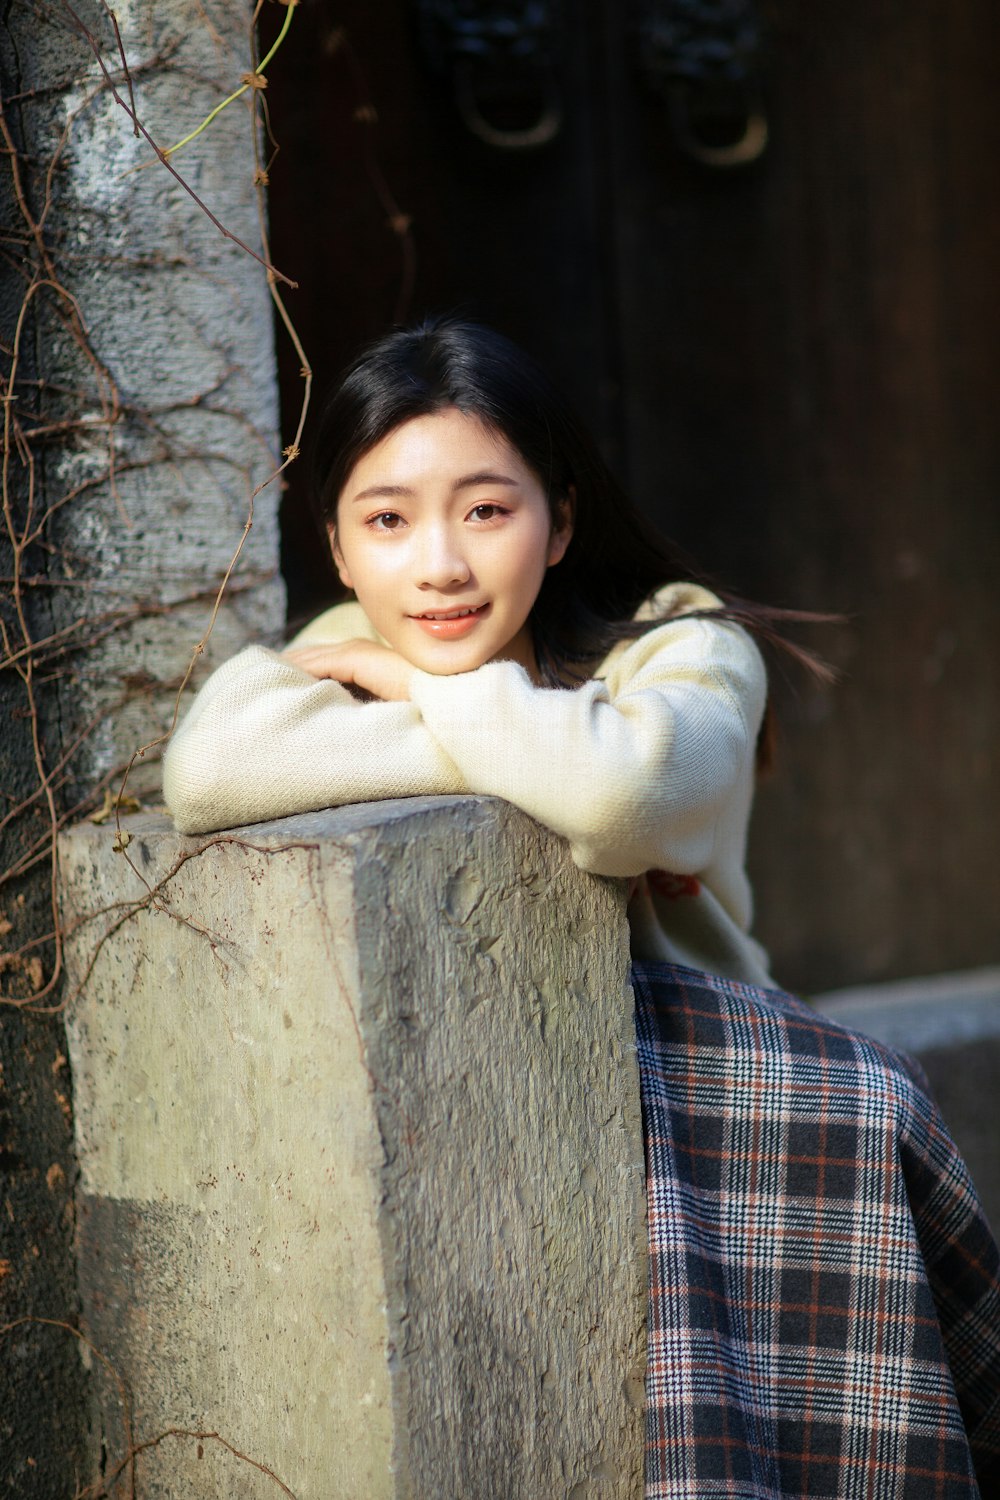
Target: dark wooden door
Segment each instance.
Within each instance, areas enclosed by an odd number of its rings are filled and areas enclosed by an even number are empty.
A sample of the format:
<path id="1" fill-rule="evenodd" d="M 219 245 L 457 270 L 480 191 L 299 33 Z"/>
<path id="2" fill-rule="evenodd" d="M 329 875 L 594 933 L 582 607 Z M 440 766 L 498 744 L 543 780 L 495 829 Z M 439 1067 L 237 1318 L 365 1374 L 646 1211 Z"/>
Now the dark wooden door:
<path id="1" fill-rule="evenodd" d="M 997 640 L 1000 635 L 999 299 L 1000 15 L 990 0 L 775 1 L 769 6 L 768 151 L 754 166 L 725 172 L 693 164 L 677 149 L 663 104 L 643 90 L 627 8 L 610 0 L 564 6 L 562 134 L 537 153 L 491 152 L 463 130 L 444 86 L 425 72 L 403 0 L 306 0 L 273 73 L 269 97 L 282 150 L 271 173 L 275 259 L 302 284 L 292 308 L 322 385 L 356 346 L 400 317 L 456 305 L 494 322 L 537 354 L 575 400 L 641 505 L 713 573 L 739 592 L 776 603 L 846 612 L 849 622 L 809 637 L 845 674 L 835 689 L 820 688 L 776 665 L 773 684 L 783 729 L 777 772 L 761 789 L 751 851 L 760 930 L 781 980 L 803 990 L 998 962 L 1000 905 Z M 286 499 L 287 574 L 295 613 L 313 609 L 327 581 L 300 560 L 317 556 L 295 476 Z M 299 380 L 285 358 L 285 402 L 291 413 Z"/>

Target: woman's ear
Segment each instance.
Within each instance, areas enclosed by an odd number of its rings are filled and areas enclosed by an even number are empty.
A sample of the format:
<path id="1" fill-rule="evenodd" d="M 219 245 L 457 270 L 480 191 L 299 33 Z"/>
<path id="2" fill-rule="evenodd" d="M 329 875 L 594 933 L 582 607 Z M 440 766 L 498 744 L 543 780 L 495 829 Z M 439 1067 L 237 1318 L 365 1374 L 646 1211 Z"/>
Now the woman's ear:
<path id="1" fill-rule="evenodd" d="M 565 497 L 556 502 L 554 519 L 547 552 L 547 566 L 551 567 L 561 561 L 568 547 L 573 535 L 576 498 L 575 486 L 569 485 Z"/>
<path id="2" fill-rule="evenodd" d="M 353 590 L 353 585 L 350 578 L 343 555 L 337 540 L 336 528 L 332 527 L 329 533 L 329 537 L 332 555 L 340 580 L 347 589 Z"/>

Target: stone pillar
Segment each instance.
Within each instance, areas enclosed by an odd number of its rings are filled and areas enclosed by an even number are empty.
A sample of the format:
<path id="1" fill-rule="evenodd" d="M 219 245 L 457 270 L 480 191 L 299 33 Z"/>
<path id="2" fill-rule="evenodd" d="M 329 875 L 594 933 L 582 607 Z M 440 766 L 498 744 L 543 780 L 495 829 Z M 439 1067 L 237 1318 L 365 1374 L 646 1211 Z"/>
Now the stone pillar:
<path id="1" fill-rule="evenodd" d="M 174 1428 L 220 1435 L 243 1459 L 212 1438 L 171 1436 L 137 1460 L 140 1497 L 270 1496 L 282 1493 L 262 1463 L 300 1500 L 495 1500 L 500 1497 L 637 1500 L 641 1496 L 646 1292 L 642 1149 L 623 884 L 579 873 L 559 840 L 505 803 L 481 798 L 426 798 L 321 812 L 200 839 L 181 838 L 158 816 L 127 819 L 128 855 L 154 892 L 152 901 L 103 828 L 78 827 L 62 838 L 66 922 L 78 924 L 70 963 L 81 989 L 68 1015 L 79 1157 L 80 1272 L 86 1332 L 116 1374 L 95 1363 L 96 1431 L 109 1477 L 125 1455 L 120 1378 L 131 1402 L 136 1445 Z"/>
<path id="2" fill-rule="evenodd" d="M 239 0 L 90 0 L 38 5 L 14 1 L 0 12 L 0 210 L 8 251 L 0 262 L 0 377 L 6 446 L 0 514 L 0 1002 L 0 1494 L 38 1500 L 74 1495 L 83 1451 L 84 1375 L 72 1331 L 77 1305 L 73 1266 L 71 1085 L 60 1016 L 46 1011 L 60 1000 L 48 837 L 57 823 L 118 786 L 131 754 L 170 727 L 177 692 L 249 518 L 251 495 L 280 462 L 270 300 L 265 267 L 223 235 L 153 153 L 121 105 L 127 104 L 164 149 L 192 131 L 251 67 L 251 7 Z M 172 163 L 228 231 L 260 248 L 253 125 L 242 98 L 178 153 Z M 254 522 L 201 663 L 205 671 L 246 643 L 278 634 L 285 614 L 278 564 L 277 483 L 256 494 Z M 128 791 L 157 795 L 159 772 L 149 756 L 137 763 Z M 99 50 L 121 103 L 93 54 Z"/>

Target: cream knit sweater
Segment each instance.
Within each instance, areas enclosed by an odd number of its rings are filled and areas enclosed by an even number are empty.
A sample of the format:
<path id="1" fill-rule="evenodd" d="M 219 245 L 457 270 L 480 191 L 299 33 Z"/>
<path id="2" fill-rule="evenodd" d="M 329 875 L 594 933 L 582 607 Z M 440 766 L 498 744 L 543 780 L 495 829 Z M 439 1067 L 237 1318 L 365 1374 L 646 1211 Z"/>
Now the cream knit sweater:
<path id="1" fill-rule="evenodd" d="M 169 746 L 164 765 L 164 795 L 178 830 L 189 833 L 242 825 L 332 805 L 422 794 L 473 792 L 507 799 L 567 840 L 572 858 L 584 870 L 607 876 L 640 877 L 629 909 L 634 957 L 675 962 L 758 984 L 769 984 L 766 956 L 748 934 L 752 898 L 743 862 L 754 785 L 755 746 L 766 697 L 765 671 L 758 650 L 743 629 L 722 620 L 674 618 L 611 651 L 592 679 L 574 690 L 539 689 L 519 665 L 499 661 L 453 677 L 415 671 L 411 702 L 357 702 L 338 682 L 318 681 L 270 650 L 251 646 L 218 669 L 203 686 Z M 300 633 L 295 643 L 378 637 L 358 603 L 331 608 Z M 639 613 L 648 618 L 719 606 L 715 596 L 692 584 L 666 586 Z"/>

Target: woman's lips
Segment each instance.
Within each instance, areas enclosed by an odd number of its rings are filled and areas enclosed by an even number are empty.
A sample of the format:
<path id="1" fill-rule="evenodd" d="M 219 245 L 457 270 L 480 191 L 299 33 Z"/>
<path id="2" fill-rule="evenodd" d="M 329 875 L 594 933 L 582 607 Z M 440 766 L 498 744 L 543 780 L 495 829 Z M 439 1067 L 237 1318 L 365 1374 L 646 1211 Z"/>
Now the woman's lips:
<path id="1" fill-rule="evenodd" d="M 482 619 L 490 607 L 488 603 L 472 608 L 464 606 L 448 611 L 431 611 L 409 617 L 427 633 L 438 639 L 450 640 L 459 638 L 470 632 Z"/>

